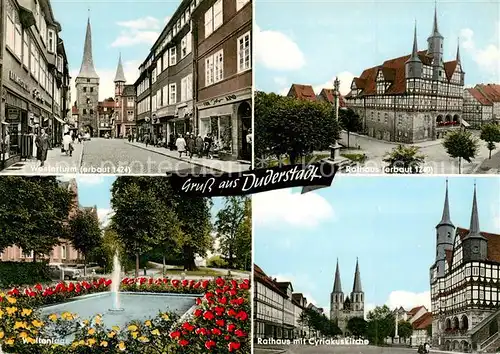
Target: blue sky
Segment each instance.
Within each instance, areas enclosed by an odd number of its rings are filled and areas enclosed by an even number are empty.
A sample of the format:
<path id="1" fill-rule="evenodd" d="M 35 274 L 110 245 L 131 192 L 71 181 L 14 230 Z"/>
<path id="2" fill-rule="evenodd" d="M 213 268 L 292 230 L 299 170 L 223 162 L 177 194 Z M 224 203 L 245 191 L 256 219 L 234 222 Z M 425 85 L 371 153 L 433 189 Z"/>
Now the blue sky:
<path id="1" fill-rule="evenodd" d="M 317 92 L 324 87 L 333 87 L 333 79 L 338 75 L 341 81 L 341 90 L 344 95 L 348 92 L 353 75 L 358 77 L 364 69 L 381 64 L 384 60 L 410 54 L 413 40 L 414 23 L 417 22 L 418 50 L 427 49 L 427 37 L 431 34 L 434 11 L 434 0 L 368 1 L 338 1 L 334 0 L 312 1 L 293 1 L 255 0 L 256 33 L 255 37 L 256 63 L 256 89 L 268 92 L 286 93 L 292 83 L 312 84 Z M 458 38 L 460 38 L 461 54 L 466 86 L 471 86 L 483 82 L 500 82 L 500 42 L 500 3 L 495 0 L 446 1 L 437 0 L 439 30 L 444 37 L 444 61 L 455 60 Z"/>
<path id="2" fill-rule="evenodd" d="M 76 178 L 78 187 L 79 201 L 80 204 L 85 207 L 89 207 L 96 206 L 100 220 L 105 223 L 109 220 L 109 215 L 112 210 L 110 201 L 111 199 L 111 187 L 116 178 L 115 176 L 87 175 L 89 176 L 77 176 Z M 213 198 L 212 214 L 214 218 L 217 213 L 224 205 L 224 198 Z"/>
<path id="3" fill-rule="evenodd" d="M 293 282 L 295 292 L 303 292 L 318 305 L 328 310 L 337 257 L 339 261 L 343 290 L 350 293 L 353 285 L 355 264 L 358 256 L 367 309 L 385 303 L 393 307 L 399 305 L 410 307 L 429 303 L 429 269 L 435 258 L 435 226 L 440 221 L 444 204 L 445 177 L 373 177 L 337 176 L 331 187 L 301 195 L 299 190 L 279 190 L 255 195 L 253 200 L 254 212 L 254 260 L 268 275 Z M 500 233 L 500 205 L 497 200 L 500 193 L 500 182 L 498 178 L 477 178 L 477 194 L 481 231 Z M 459 227 L 469 228 L 474 179 L 469 177 L 454 177 L 449 179 L 449 196 L 452 223 Z"/>
<path id="4" fill-rule="evenodd" d="M 134 1 L 92 1 L 56 0 L 51 2 L 55 18 L 62 25 L 61 37 L 64 41 L 69 64 L 73 79 L 77 76 L 81 65 L 86 27 L 89 7 L 92 30 L 93 52 L 94 63 L 101 80 L 100 87 L 100 100 L 114 95 L 114 86 L 113 82 L 120 52 L 121 52 L 127 84 L 131 84 L 136 80 L 138 67 L 146 57 L 152 45 L 164 27 L 168 19 L 174 12 L 180 2 L 179 0 L 155 1 L 138 0 Z M 73 89 L 72 100 L 77 98 Z"/>

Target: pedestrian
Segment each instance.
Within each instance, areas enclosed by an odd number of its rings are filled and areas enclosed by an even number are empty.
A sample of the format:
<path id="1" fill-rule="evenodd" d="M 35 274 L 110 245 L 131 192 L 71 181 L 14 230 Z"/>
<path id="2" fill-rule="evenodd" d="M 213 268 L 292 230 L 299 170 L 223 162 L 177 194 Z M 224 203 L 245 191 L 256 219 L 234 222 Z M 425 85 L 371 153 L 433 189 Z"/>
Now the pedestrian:
<path id="1" fill-rule="evenodd" d="M 195 146 L 198 157 L 202 158 L 203 157 L 204 143 L 203 139 L 202 139 L 201 135 L 198 134 L 198 135 L 195 141 Z"/>
<path id="2" fill-rule="evenodd" d="M 182 153 L 185 152 L 186 152 L 186 142 L 184 138 L 180 135 L 179 135 L 177 139 L 175 145 L 176 143 L 177 150 L 179 153 L 179 157 L 182 157 Z"/>
<path id="3" fill-rule="evenodd" d="M 204 141 L 205 152 L 206 156 L 210 158 L 210 152 L 211 146 L 213 142 L 212 136 L 211 133 L 209 133 L 205 136 Z"/>
<path id="4" fill-rule="evenodd" d="M 42 128 L 40 132 L 40 135 L 38 135 L 35 141 L 35 143 L 37 147 L 37 160 L 41 161 L 40 167 L 43 167 L 45 162 L 47 158 L 47 154 L 49 147 L 49 138 L 45 131 L 46 130 Z"/>
<path id="5" fill-rule="evenodd" d="M 195 140 L 193 134 L 188 134 L 187 141 L 186 140 L 187 148 L 188 152 L 189 150 L 189 154 L 190 158 L 192 158 L 195 151 Z"/>
<path id="6" fill-rule="evenodd" d="M 252 129 L 250 128 L 249 127 L 248 132 L 246 138 L 247 147 L 247 151 L 246 153 L 249 158 L 250 162 L 251 161 L 252 155 L 252 150 L 253 138 Z"/>
<path id="7" fill-rule="evenodd" d="M 169 137 L 169 145 L 170 151 L 173 151 L 175 149 L 175 145 L 174 143 L 175 137 L 174 133 L 171 133 Z"/>
<path id="8" fill-rule="evenodd" d="M 71 137 L 69 133 L 65 133 L 63 137 L 63 149 L 66 155 L 72 156 L 72 141 Z"/>
<path id="9" fill-rule="evenodd" d="M 146 146 L 147 148 L 148 146 L 148 145 L 150 142 L 149 134 L 148 136 L 147 134 L 144 138 L 144 142 Z"/>
<path id="10" fill-rule="evenodd" d="M 424 346 L 426 354 L 427 353 L 431 352 L 430 351 L 430 345 L 429 343 L 425 343 Z"/>

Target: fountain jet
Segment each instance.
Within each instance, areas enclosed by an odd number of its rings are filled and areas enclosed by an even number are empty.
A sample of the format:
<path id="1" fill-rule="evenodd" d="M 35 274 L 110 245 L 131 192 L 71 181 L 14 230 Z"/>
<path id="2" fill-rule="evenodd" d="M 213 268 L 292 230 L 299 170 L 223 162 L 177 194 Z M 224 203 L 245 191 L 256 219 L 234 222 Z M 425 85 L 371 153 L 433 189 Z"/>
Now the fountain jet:
<path id="1" fill-rule="evenodd" d="M 111 285 L 112 307 L 109 311 L 114 312 L 119 311 L 123 311 L 124 309 L 120 307 L 119 292 L 120 283 L 121 277 L 121 267 L 118 252 L 117 250 L 113 258 L 112 282 Z"/>

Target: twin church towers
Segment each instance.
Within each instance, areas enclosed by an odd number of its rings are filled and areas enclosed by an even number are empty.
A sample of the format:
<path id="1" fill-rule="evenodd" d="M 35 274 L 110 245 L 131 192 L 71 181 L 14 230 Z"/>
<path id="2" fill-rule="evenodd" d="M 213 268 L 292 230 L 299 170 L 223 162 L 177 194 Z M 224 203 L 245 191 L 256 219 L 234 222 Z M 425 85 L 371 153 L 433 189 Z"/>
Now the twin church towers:
<path id="1" fill-rule="evenodd" d="M 334 284 L 330 299 L 330 319 L 336 320 L 339 328 L 345 334 L 347 330 L 347 324 L 350 319 L 357 317 L 364 318 L 364 303 L 365 299 L 363 290 L 362 289 L 361 279 L 358 260 L 356 262 L 353 287 L 350 296 L 345 297 L 342 289 L 339 265 L 338 260 L 337 261 Z"/>

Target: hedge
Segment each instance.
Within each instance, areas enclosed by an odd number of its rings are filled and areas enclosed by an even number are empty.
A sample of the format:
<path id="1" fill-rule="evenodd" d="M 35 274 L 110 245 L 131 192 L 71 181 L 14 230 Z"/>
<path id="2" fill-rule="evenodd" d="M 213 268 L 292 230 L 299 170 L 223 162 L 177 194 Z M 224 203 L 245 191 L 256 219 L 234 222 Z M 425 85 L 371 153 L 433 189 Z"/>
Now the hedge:
<path id="1" fill-rule="evenodd" d="M 0 262 L 0 288 L 10 288 L 15 286 L 28 285 L 39 283 L 47 282 L 51 281 L 49 269 L 46 263 L 40 262 L 32 263 L 34 262 Z"/>

